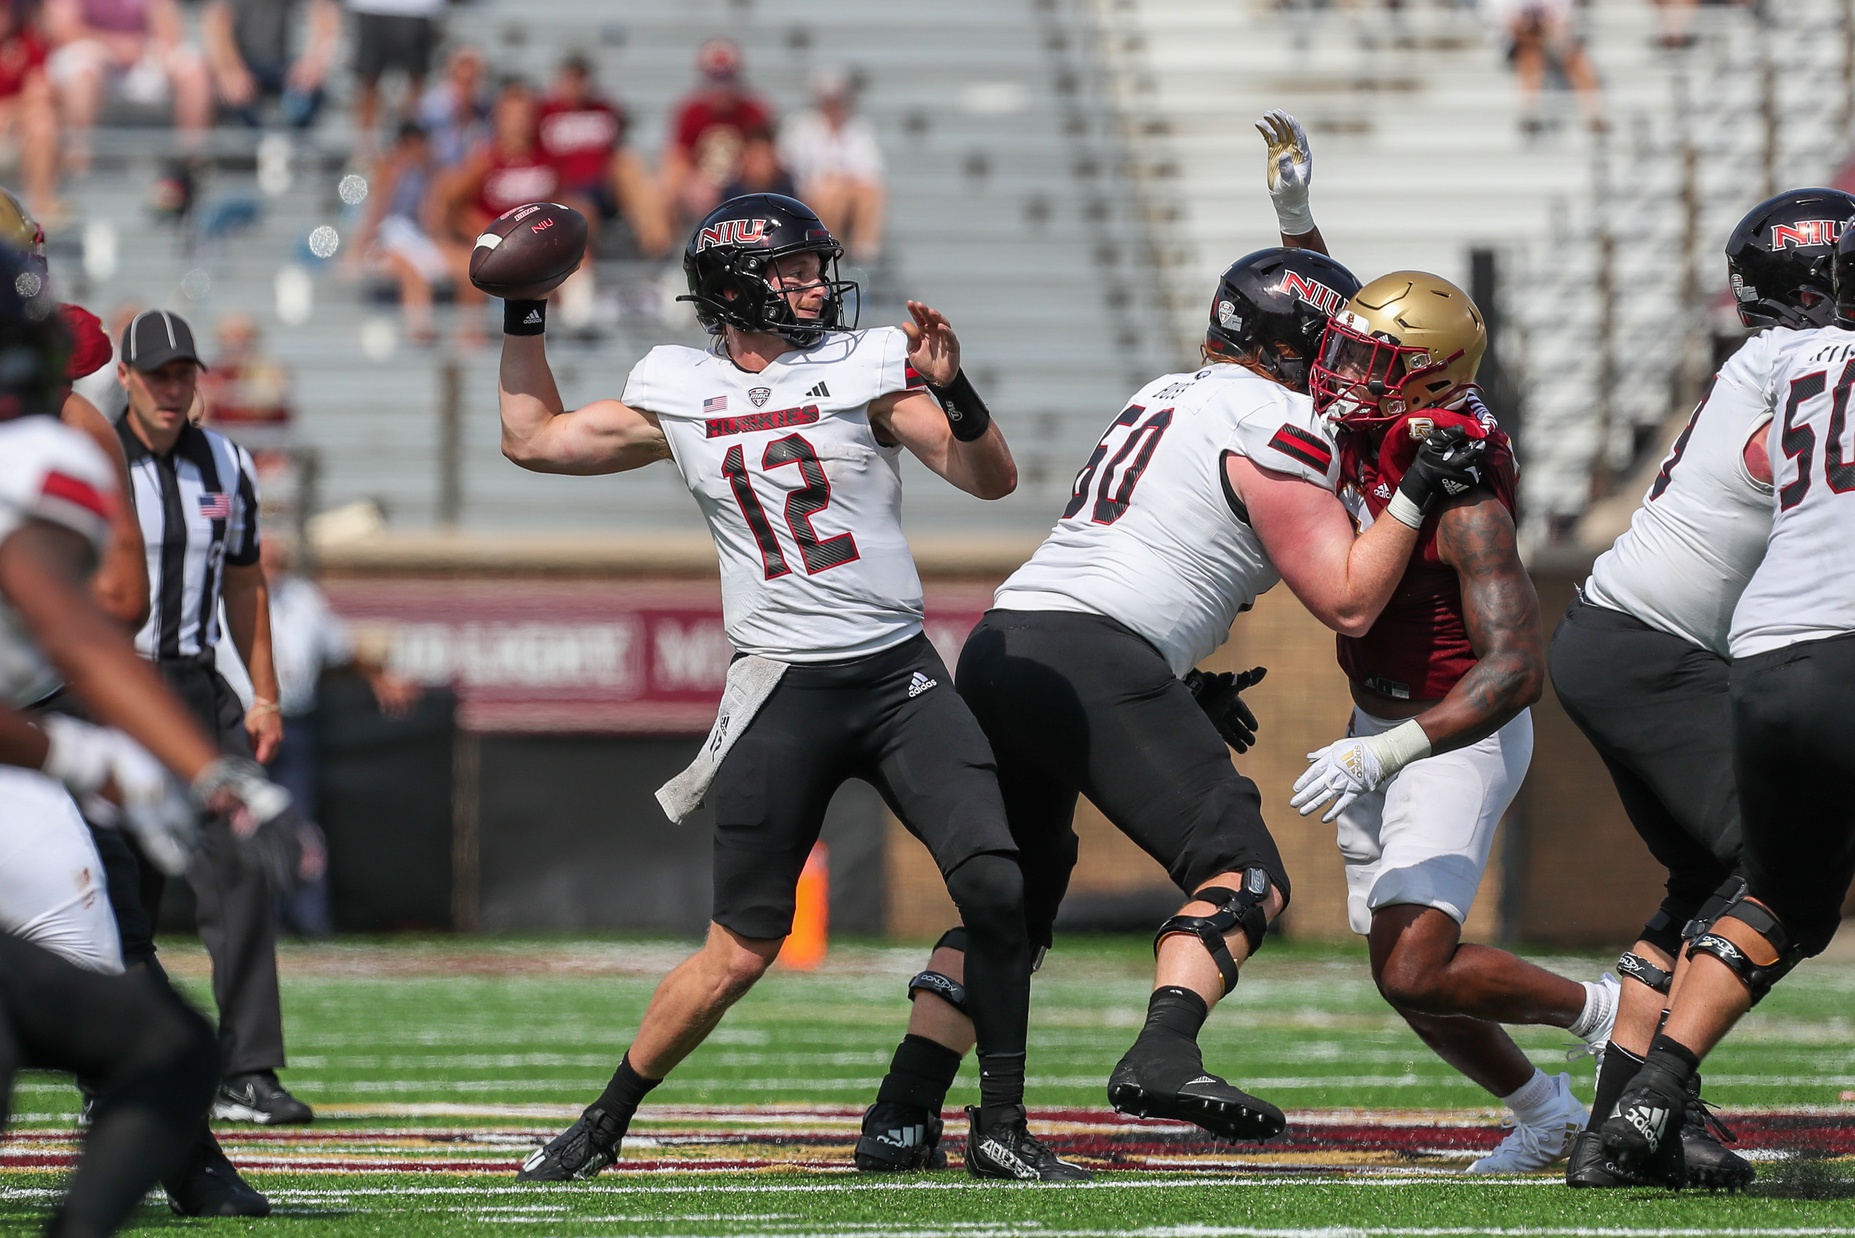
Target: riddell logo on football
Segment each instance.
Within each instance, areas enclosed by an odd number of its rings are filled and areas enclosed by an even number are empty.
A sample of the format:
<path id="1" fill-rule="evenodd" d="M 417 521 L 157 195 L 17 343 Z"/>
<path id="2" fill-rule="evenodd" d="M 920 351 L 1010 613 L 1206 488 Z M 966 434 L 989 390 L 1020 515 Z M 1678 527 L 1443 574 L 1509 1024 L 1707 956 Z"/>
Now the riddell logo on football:
<path id="1" fill-rule="evenodd" d="M 1830 219 L 1820 219 L 1773 225 L 1771 232 L 1770 249 L 1779 250 L 1789 247 L 1807 247 L 1835 244 L 1841 236 L 1842 221 Z"/>
<path id="2" fill-rule="evenodd" d="M 764 239 L 770 221 L 762 219 L 738 220 L 723 220 L 716 225 L 702 229 L 698 236 L 697 249 L 701 251 L 713 246 L 752 243 Z"/>
<path id="3" fill-rule="evenodd" d="M 1329 316 L 1336 314 L 1346 303 L 1347 298 L 1323 284 L 1292 271 L 1284 272 L 1282 290 L 1305 301 Z"/>

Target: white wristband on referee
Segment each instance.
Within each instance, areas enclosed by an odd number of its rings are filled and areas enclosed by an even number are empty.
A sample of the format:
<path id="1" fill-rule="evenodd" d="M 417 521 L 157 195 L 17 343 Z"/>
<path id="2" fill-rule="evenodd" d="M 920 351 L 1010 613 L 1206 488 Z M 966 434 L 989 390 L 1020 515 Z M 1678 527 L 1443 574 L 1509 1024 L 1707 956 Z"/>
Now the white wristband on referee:
<path id="1" fill-rule="evenodd" d="M 1430 738 L 1414 717 L 1383 733 L 1365 738 L 1363 742 L 1379 762 L 1385 778 L 1413 762 L 1430 756 L 1432 751 Z"/>
<path id="2" fill-rule="evenodd" d="M 1424 522 L 1426 513 L 1400 490 L 1394 493 L 1385 510 L 1386 514 L 1411 528 L 1421 528 Z"/>

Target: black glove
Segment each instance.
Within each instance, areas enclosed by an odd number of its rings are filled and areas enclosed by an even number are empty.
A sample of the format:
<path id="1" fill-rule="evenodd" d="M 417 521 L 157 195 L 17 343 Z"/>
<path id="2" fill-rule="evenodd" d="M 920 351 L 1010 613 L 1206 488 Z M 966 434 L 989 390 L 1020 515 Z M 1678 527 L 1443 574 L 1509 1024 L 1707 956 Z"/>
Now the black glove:
<path id="1" fill-rule="evenodd" d="M 1419 527 L 1438 499 L 1453 499 L 1482 483 L 1484 479 L 1488 439 L 1471 438 L 1461 426 L 1435 428 L 1426 438 L 1400 481 L 1397 492 L 1386 509 L 1388 514 L 1412 527 Z"/>
<path id="2" fill-rule="evenodd" d="M 1262 681 L 1267 668 L 1257 667 L 1245 672 L 1208 674 L 1194 669 L 1185 676 L 1183 681 L 1226 743 L 1238 753 L 1245 753 L 1254 743 L 1259 724 L 1254 714 L 1239 695 L 1243 690 Z"/>

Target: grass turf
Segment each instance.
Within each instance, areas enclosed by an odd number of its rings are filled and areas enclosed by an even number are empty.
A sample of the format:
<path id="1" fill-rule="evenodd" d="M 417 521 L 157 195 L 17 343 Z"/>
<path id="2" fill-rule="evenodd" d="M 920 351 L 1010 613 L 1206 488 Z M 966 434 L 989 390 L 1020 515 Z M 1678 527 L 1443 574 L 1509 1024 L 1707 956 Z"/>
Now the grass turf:
<path id="1" fill-rule="evenodd" d="M 511 1174 L 523 1150 L 557 1130 L 603 1086 L 660 972 L 687 949 L 679 943 L 426 940 L 285 948 L 285 1001 L 292 1061 L 285 1081 L 320 1113 L 302 1142 L 222 1127 L 234 1157 L 277 1203 L 279 1230 L 308 1234 L 864 1234 L 1146 1234 L 1855 1233 L 1855 1189 L 1847 1159 L 1762 1160 L 1760 1192 L 1734 1199 L 1657 1192 L 1571 1193 L 1555 1179 L 1464 1180 L 1459 1166 L 1500 1137 L 1490 1099 L 1431 1056 L 1375 995 L 1357 950 L 1271 945 L 1205 1030 L 1206 1063 L 1321 1129 L 1324 1110 L 1393 1110 L 1432 1114 L 1460 1137 L 1401 1144 L 1405 1152 L 1351 1155 L 1342 1147 L 1307 1157 L 1218 1144 L 1179 1131 L 1100 1163 L 1119 1166 L 1082 1191 L 970 1183 L 961 1171 L 874 1181 L 835 1171 L 908 1013 L 901 989 L 923 952 L 847 945 L 817 974 L 773 973 L 653 1097 L 627 1151 L 631 1165 L 753 1165 L 749 1173 L 620 1169 L 591 1184 L 518 1189 Z M 1708 1096 L 1731 1110 L 1809 1111 L 1817 1134 L 1855 1128 L 1855 964 L 1815 961 L 1777 991 L 1709 1063 Z M 1102 1111 L 1105 1076 L 1138 1027 L 1151 971 L 1144 941 L 1065 942 L 1036 981 L 1030 1087 L 1033 1108 Z M 0 1163 L 0 1227 L 16 1230 L 41 1216 L 58 1176 L 42 1167 L 60 1146 L 76 1105 L 68 1083 L 51 1075 L 24 1075 L 15 1096 L 15 1138 Z M 1551 1029 L 1516 1029 L 1517 1040 L 1547 1071 L 1571 1070 L 1578 1093 L 1590 1096 L 1590 1059 L 1566 1062 L 1567 1034 Z M 195 948 L 164 952 L 182 984 L 205 999 L 205 960 Z M 253 1223 L 176 1221 L 150 1206 L 140 1223 L 230 1231 Z M 1573 976 L 1595 976 L 1601 959 L 1533 957 Z M 1768 1157 L 1782 1155 L 1786 1136 L 1766 1123 L 1758 1147 Z M 1052 1142 L 1084 1137 L 1053 1114 Z M 750 1149 L 725 1140 L 744 1129 L 767 1135 Z M 948 1104 L 974 1099 L 970 1067 Z M 1119 1125 L 1109 1134 L 1146 1136 L 1154 1127 Z M 751 1123 L 725 1111 L 754 1106 Z"/>

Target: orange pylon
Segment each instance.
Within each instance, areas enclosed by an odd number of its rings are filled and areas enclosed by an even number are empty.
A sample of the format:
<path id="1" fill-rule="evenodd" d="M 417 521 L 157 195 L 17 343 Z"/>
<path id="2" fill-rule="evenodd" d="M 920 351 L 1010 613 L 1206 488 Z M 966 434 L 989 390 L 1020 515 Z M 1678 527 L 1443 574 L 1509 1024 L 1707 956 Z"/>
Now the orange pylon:
<path id="1" fill-rule="evenodd" d="M 822 842 L 817 842 L 811 851 L 797 882 L 793 925 L 778 957 L 778 962 L 785 967 L 801 970 L 813 970 L 823 962 L 828 951 L 829 894 L 828 850 Z"/>

